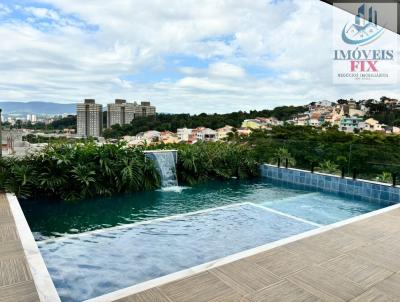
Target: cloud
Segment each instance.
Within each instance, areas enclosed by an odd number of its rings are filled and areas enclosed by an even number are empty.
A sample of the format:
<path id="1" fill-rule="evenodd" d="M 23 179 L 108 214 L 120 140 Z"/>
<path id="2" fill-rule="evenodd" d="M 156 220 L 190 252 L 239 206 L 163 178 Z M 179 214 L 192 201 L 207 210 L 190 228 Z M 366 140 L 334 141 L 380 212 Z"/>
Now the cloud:
<path id="1" fill-rule="evenodd" d="M 7 6 L 3 4 L 0 3 L 0 17 L 6 16 L 7 15 L 11 13 L 11 9 Z"/>
<path id="2" fill-rule="evenodd" d="M 225 77 L 232 78 L 241 78 L 245 77 L 245 71 L 242 67 L 236 66 L 232 64 L 222 62 L 218 62 L 218 63 L 211 64 L 209 67 L 209 72 L 210 76 L 214 77 L 218 77 L 227 78 Z"/>
<path id="3" fill-rule="evenodd" d="M 70 0 L 41 0 L 13 6 L 17 14 L 13 14 L 10 7 L 0 4 L 0 39 L 8 42 L 0 44 L 0 99 L 20 101 L 39 100 L 62 102 L 77 102 L 87 97 L 93 97 L 104 104 L 118 97 L 130 100 L 149 99 L 163 112 L 226 112 L 238 110 L 263 109 L 285 104 L 300 104 L 321 99 L 337 99 L 343 97 L 379 97 L 381 93 L 400 98 L 399 86 L 379 86 L 363 87 L 347 85 L 337 86 L 332 84 L 332 44 L 332 8 L 317 0 L 287 0 L 277 1 L 255 0 L 185 0 L 170 0 L 167 5 L 163 0 L 100 0 L 92 1 Z"/>
<path id="4" fill-rule="evenodd" d="M 58 21 L 60 18 L 59 14 L 55 11 L 50 9 L 45 8 L 31 7 L 27 7 L 23 9 L 28 13 L 31 14 L 35 17 L 41 19 L 50 19 Z"/>

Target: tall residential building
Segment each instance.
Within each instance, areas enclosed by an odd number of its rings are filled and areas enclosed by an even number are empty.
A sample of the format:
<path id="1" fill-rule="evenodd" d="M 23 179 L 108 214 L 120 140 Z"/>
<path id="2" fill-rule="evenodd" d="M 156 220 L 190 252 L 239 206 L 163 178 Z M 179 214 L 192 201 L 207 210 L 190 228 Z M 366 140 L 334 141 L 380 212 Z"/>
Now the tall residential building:
<path id="1" fill-rule="evenodd" d="M 85 99 L 83 104 L 77 104 L 77 133 L 79 136 L 88 137 L 90 136 L 95 137 L 100 137 L 102 133 L 103 123 L 103 110 L 101 104 L 96 104 L 94 99 Z"/>
<path id="2" fill-rule="evenodd" d="M 142 117 L 155 116 L 156 114 L 156 108 L 155 106 L 151 106 L 150 102 L 146 101 L 142 101 L 139 106 L 136 101 L 135 103 L 134 101 L 135 109 L 135 118 L 138 117 Z"/>
<path id="3" fill-rule="evenodd" d="M 128 124 L 135 118 L 135 105 L 131 103 L 127 103 L 126 100 L 120 99 L 116 99 L 114 104 L 108 104 L 107 107 L 108 107 L 107 114 L 107 126 L 109 129 L 112 125 L 119 124 L 121 125 Z"/>
<path id="4" fill-rule="evenodd" d="M 120 99 L 116 99 L 114 104 L 107 104 L 108 109 L 107 114 L 107 126 L 108 128 L 116 124 L 125 125 L 123 124 L 128 124 L 135 118 L 139 117 L 143 117 L 154 116 L 156 113 L 156 108 L 149 103 L 151 102 L 141 102 L 140 105 L 136 102 L 132 103 L 127 103 L 126 100 Z"/>

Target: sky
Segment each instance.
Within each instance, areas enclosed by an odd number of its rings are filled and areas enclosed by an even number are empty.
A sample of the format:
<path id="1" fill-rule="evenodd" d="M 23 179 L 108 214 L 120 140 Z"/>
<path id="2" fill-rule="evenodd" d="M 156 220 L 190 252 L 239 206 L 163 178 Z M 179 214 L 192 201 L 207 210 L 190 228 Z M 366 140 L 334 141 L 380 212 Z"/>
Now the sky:
<path id="1" fill-rule="evenodd" d="M 241 110 L 268 109 L 283 105 L 300 105 L 319 100 L 336 100 L 340 98 L 364 99 L 384 96 L 400 98 L 400 85 L 334 85 L 332 78 L 332 7 L 317 0 L 112 0 L 56 0 L 18 1 L 0 0 L 0 101 L 47 101 L 65 103 L 77 103 L 86 98 L 95 98 L 98 103 L 107 104 L 118 98 L 134 101 L 148 100 L 157 106 L 157 111 L 174 113 L 229 112 Z"/>

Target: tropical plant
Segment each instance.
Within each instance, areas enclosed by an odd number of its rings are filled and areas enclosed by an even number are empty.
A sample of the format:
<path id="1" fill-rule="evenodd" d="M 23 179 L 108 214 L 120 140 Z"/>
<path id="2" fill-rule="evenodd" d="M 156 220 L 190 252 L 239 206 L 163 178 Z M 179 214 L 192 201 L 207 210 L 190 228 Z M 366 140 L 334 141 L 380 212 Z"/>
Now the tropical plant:
<path id="1" fill-rule="evenodd" d="M 123 144 L 106 144 L 101 146 L 92 143 L 62 144 L 50 145 L 40 152 L 21 158 L 4 158 L 0 160 L 0 189 L 15 193 L 19 198 L 45 197 L 68 200 L 75 200 L 89 198 L 96 196 L 108 196 L 120 193 L 157 189 L 160 185 L 160 177 L 153 161 L 146 158 L 142 148 L 129 148 Z M 212 179 L 245 178 L 254 176 L 258 174 L 258 164 L 255 159 L 253 150 L 245 145 L 226 143 L 199 143 L 192 145 L 162 145 L 158 148 L 178 148 L 178 156 L 177 173 L 180 183 L 194 184 Z"/>
<path id="2" fill-rule="evenodd" d="M 294 157 L 291 154 L 288 149 L 284 148 L 285 147 L 281 147 L 277 149 L 272 160 L 272 164 L 277 164 L 279 159 L 282 165 L 287 163 L 285 162 L 287 161 L 289 167 L 292 167 L 296 165 L 296 161 Z"/>
<path id="3" fill-rule="evenodd" d="M 391 182 L 392 181 L 392 177 L 391 173 L 387 172 L 382 172 L 381 174 L 376 177 L 376 181 L 387 183 Z"/>
<path id="4" fill-rule="evenodd" d="M 256 160 L 252 149 L 245 145 L 216 142 L 217 143 L 197 143 L 193 145 L 183 145 L 177 146 L 178 150 L 178 166 L 177 170 L 179 180 L 184 183 L 193 184 L 206 181 L 210 179 L 221 179 L 238 178 L 240 179 L 252 177 L 258 175 L 258 164 Z"/>
<path id="5" fill-rule="evenodd" d="M 160 186 L 160 177 L 152 161 L 146 160 L 143 150 L 135 148 L 128 148 L 123 144 L 97 146 L 94 142 L 83 144 L 59 144 L 51 145 L 41 151 L 22 158 L 4 158 L 0 160 L 0 189 L 15 193 L 19 198 L 45 197 L 68 200 L 82 199 L 100 195 L 108 196 L 113 194 L 154 189 Z"/>
<path id="6" fill-rule="evenodd" d="M 338 165 L 333 162 L 329 160 L 325 160 L 319 164 L 318 169 L 319 171 L 331 174 L 335 174 L 339 172 Z"/>

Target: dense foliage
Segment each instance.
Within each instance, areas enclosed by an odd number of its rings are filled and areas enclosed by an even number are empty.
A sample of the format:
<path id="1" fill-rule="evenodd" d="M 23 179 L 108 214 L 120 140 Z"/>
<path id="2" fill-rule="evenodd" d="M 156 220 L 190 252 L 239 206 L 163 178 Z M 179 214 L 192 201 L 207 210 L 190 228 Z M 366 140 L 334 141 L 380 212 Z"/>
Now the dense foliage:
<path id="1" fill-rule="evenodd" d="M 93 142 L 96 140 L 93 138 L 70 138 L 66 136 L 56 136 L 58 137 L 51 136 L 47 136 L 32 134 L 28 134 L 22 137 L 22 141 L 26 141 L 32 144 L 45 143 L 53 143 L 51 144 L 60 143 L 65 143 L 63 144 L 70 143 L 76 143 L 80 142 L 81 143 L 89 142 Z"/>
<path id="2" fill-rule="evenodd" d="M 375 119 L 384 124 L 391 126 L 395 126 L 400 127 L 400 110 L 390 110 L 392 109 L 385 107 L 387 106 L 379 106 L 377 109 L 374 105 L 374 110 L 369 116 Z"/>
<path id="3" fill-rule="evenodd" d="M 14 193 L 20 198 L 44 197 L 56 199 L 73 200 L 83 199 L 101 195 L 111 195 L 124 192 L 131 192 L 156 189 L 160 184 L 160 177 L 153 162 L 145 157 L 143 149 L 139 148 L 127 148 L 124 144 L 98 146 L 94 143 L 78 144 L 54 144 L 39 152 L 22 158 L 10 157 L 0 159 L 0 190 Z M 255 159 L 253 151 L 244 145 L 216 143 L 201 143 L 193 145 L 161 146 L 170 149 L 179 148 L 178 163 L 177 168 L 179 181 L 190 185 L 212 179 L 245 178 L 254 176 L 258 174 L 258 165 Z"/>
<path id="4" fill-rule="evenodd" d="M 11 124 L 7 123 L 3 123 L 3 126 L 13 129 L 22 129 L 22 128 L 34 130 L 53 131 L 61 131 L 67 128 L 70 129 L 74 129 L 76 130 L 77 123 L 77 119 L 76 115 L 68 115 L 68 116 L 57 119 L 52 122 L 48 124 L 41 122 L 31 123 L 30 121 L 26 122 L 19 120 L 16 121 L 15 125 L 12 126 Z"/>
<path id="5" fill-rule="evenodd" d="M 233 177 L 241 179 L 252 177 L 258 175 L 258 164 L 255 158 L 255 154 L 248 146 L 239 144 L 215 143 L 198 143 L 193 145 L 182 145 L 178 146 L 178 162 L 177 169 L 179 181 L 190 185 L 212 179 L 228 179 Z"/>
<path id="6" fill-rule="evenodd" d="M 40 152 L 21 158 L 2 158 L 0 162 L 0 189 L 15 193 L 19 198 L 45 197 L 68 200 L 74 200 L 88 198 L 99 195 L 110 195 L 123 192 L 130 192 L 155 189 L 159 186 L 160 181 L 159 176 L 152 162 L 146 159 L 144 153 L 139 149 L 126 148 L 122 145 L 109 145 L 97 146 L 91 142 L 87 144 L 63 144 L 52 145 Z"/>
<path id="7" fill-rule="evenodd" d="M 220 128 L 228 125 L 239 128 L 244 120 L 262 116 L 275 117 L 280 120 L 287 120 L 297 114 L 305 111 L 307 107 L 301 106 L 296 107 L 292 106 L 284 106 L 282 107 L 277 107 L 272 110 L 268 110 L 244 112 L 240 111 L 227 114 L 207 114 L 203 113 L 198 115 L 182 114 L 159 114 L 155 117 L 139 118 L 133 120 L 130 124 L 121 126 L 119 125 L 115 125 L 110 129 L 106 129 L 104 132 L 104 137 L 109 138 L 118 138 L 127 135 L 135 135 L 138 133 L 151 130 L 162 131 L 168 130 L 171 131 L 175 131 L 179 128 L 187 127 L 188 128 L 194 128 L 202 126 L 214 129 Z"/>
<path id="8" fill-rule="evenodd" d="M 76 129 L 77 119 L 76 115 L 69 115 L 60 119 L 54 120 L 49 126 L 50 129 L 58 130 L 62 130 L 67 128 L 70 129 Z"/>
<path id="9" fill-rule="evenodd" d="M 380 133 L 364 132 L 357 135 L 341 132 L 334 128 L 323 130 L 310 127 L 285 125 L 287 126 L 275 127 L 270 131 L 255 131 L 247 138 L 240 138 L 240 141 L 247 144 L 252 147 L 256 155 L 257 161 L 261 162 L 276 163 L 277 157 L 281 157 L 282 165 L 284 160 L 289 154 L 290 165 L 300 168 L 310 169 L 312 163 L 318 169 L 328 172 L 340 171 L 343 167 L 347 174 L 351 175 L 354 168 L 361 174 L 369 178 L 376 175 L 386 172 L 396 173 L 400 171 L 400 135 L 388 135 Z"/>
<path id="10" fill-rule="evenodd" d="M 400 108 L 397 104 L 391 103 L 392 99 L 391 99 L 384 96 L 380 98 L 380 101 L 376 101 L 372 99 L 366 101 L 366 104 L 365 104 L 369 111 L 367 117 L 371 117 L 377 120 L 381 123 L 390 126 L 400 126 Z"/>

